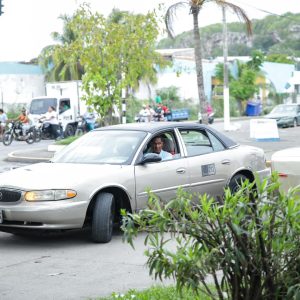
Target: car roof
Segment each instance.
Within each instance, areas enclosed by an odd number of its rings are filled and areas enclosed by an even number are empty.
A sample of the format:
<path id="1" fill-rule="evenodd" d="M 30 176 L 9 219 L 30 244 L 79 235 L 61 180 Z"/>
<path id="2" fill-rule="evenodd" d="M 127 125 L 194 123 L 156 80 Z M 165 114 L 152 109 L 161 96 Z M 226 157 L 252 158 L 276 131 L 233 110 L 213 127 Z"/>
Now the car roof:
<path id="1" fill-rule="evenodd" d="M 192 129 L 200 129 L 209 131 L 218 137 L 222 141 L 224 145 L 228 148 L 238 145 L 237 143 L 228 137 L 217 131 L 210 126 L 202 124 L 195 122 L 143 122 L 141 123 L 131 123 L 114 125 L 103 127 L 96 129 L 97 131 L 108 130 L 141 131 L 146 132 L 151 134 L 155 134 L 157 132 L 165 130 L 173 130 L 174 128 L 187 129 L 185 130 Z"/>

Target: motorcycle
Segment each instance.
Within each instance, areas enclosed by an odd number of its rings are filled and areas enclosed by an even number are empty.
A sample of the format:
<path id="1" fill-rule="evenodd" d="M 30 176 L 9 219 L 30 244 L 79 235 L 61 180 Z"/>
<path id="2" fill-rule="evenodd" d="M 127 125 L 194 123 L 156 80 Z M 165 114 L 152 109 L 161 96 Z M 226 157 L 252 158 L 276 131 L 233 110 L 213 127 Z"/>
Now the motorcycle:
<path id="1" fill-rule="evenodd" d="M 51 128 L 51 124 L 48 122 L 44 122 L 40 120 L 39 119 L 39 123 L 35 126 L 35 141 L 38 142 L 42 139 L 46 140 L 49 139 L 55 139 L 55 138 L 52 133 Z M 60 124 L 59 127 L 59 136 L 62 136 L 62 128 Z"/>
<path id="2" fill-rule="evenodd" d="M 87 121 L 86 120 L 83 116 L 81 116 L 77 118 L 77 127 L 75 132 L 75 136 L 80 136 L 90 131 L 91 130 Z M 93 127 L 93 129 L 99 128 L 100 126 L 101 125 L 97 122 L 96 122 Z"/>
<path id="3" fill-rule="evenodd" d="M 3 135 L 3 139 L 2 141 L 5 146 L 7 146 L 11 144 L 13 140 L 20 141 L 25 141 L 29 144 L 35 143 L 35 139 L 34 126 L 31 126 L 27 131 L 25 136 L 23 135 L 22 124 L 21 122 L 17 121 L 12 121 L 8 123 L 7 128 L 4 133 Z"/>
<path id="4" fill-rule="evenodd" d="M 77 121 L 78 123 L 77 122 L 77 127 L 75 132 L 75 136 L 80 136 L 87 132 L 88 132 L 87 122 L 86 122 L 85 118 L 81 117 L 78 117 Z"/>

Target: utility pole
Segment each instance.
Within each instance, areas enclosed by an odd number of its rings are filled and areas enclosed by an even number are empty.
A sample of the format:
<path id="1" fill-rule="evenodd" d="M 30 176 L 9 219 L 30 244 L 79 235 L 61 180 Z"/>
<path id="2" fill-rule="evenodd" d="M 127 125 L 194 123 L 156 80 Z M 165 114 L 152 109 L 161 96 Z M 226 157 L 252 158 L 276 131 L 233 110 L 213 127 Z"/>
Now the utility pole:
<path id="1" fill-rule="evenodd" d="M 4 5 L 2 4 L 2 0 L 0 0 L 0 16 L 4 13 L 2 9 Z"/>
<path id="2" fill-rule="evenodd" d="M 222 7 L 223 21 L 223 55 L 224 59 L 223 80 L 223 89 L 224 109 L 224 130 L 230 130 L 230 109 L 229 98 L 228 69 L 228 63 L 227 59 L 228 55 L 228 43 L 227 30 L 226 15 L 226 11 L 225 7 Z"/>

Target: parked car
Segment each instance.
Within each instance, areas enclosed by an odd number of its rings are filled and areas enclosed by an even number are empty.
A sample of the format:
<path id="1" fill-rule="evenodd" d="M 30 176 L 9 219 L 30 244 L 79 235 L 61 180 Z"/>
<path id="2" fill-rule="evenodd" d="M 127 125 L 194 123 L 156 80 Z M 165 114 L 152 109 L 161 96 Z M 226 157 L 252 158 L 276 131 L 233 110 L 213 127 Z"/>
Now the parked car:
<path id="1" fill-rule="evenodd" d="M 300 104 L 281 104 L 276 106 L 275 106 L 272 111 L 268 114 L 263 117 L 270 119 L 275 119 L 278 127 L 292 127 L 299 126 L 300 124 Z"/>
<path id="2" fill-rule="evenodd" d="M 278 151 L 273 154 L 271 158 L 271 166 L 272 170 L 278 172 L 281 185 L 281 189 L 284 191 L 288 191 L 289 188 L 294 187 L 300 184 L 300 147 L 296 147 L 294 148 L 290 148 Z"/>
<path id="3" fill-rule="evenodd" d="M 247 178 L 254 180 L 255 173 L 262 179 L 271 172 L 266 166 L 265 156 L 262 149 L 238 144 L 229 138 L 207 126 L 195 123 L 179 122 L 155 122 L 153 123 L 137 123 L 111 126 L 97 129 L 84 135 L 57 153 L 49 163 L 40 163 L 16 169 L 0 174 L 0 231 L 17 233 L 21 230 L 66 230 L 90 227 L 92 240 L 96 242 L 107 242 L 111 240 L 113 224 L 120 222 L 120 209 L 135 211 L 145 208 L 148 198 L 147 188 L 149 188 L 164 201 L 174 198 L 179 187 L 191 193 L 206 193 L 218 199 L 224 195 L 224 188 L 229 187 L 233 192 L 237 190 L 241 182 Z M 162 160 L 159 154 L 153 153 L 152 147 L 159 135 L 162 140 L 161 146 L 167 153 L 168 160 Z"/>

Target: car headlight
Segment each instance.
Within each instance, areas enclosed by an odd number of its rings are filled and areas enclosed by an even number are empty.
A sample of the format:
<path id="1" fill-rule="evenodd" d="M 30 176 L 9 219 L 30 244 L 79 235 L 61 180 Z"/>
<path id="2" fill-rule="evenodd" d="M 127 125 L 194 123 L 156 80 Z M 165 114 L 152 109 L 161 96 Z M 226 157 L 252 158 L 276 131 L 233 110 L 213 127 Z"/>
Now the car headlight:
<path id="1" fill-rule="evenodd" d="M 29 191 L 25 193 L 24 198 L 27 201 L 49 201 L 64 200 L 73 198 L 78 194 L 73 190 L 41 190 L 37 191 Z"/>

